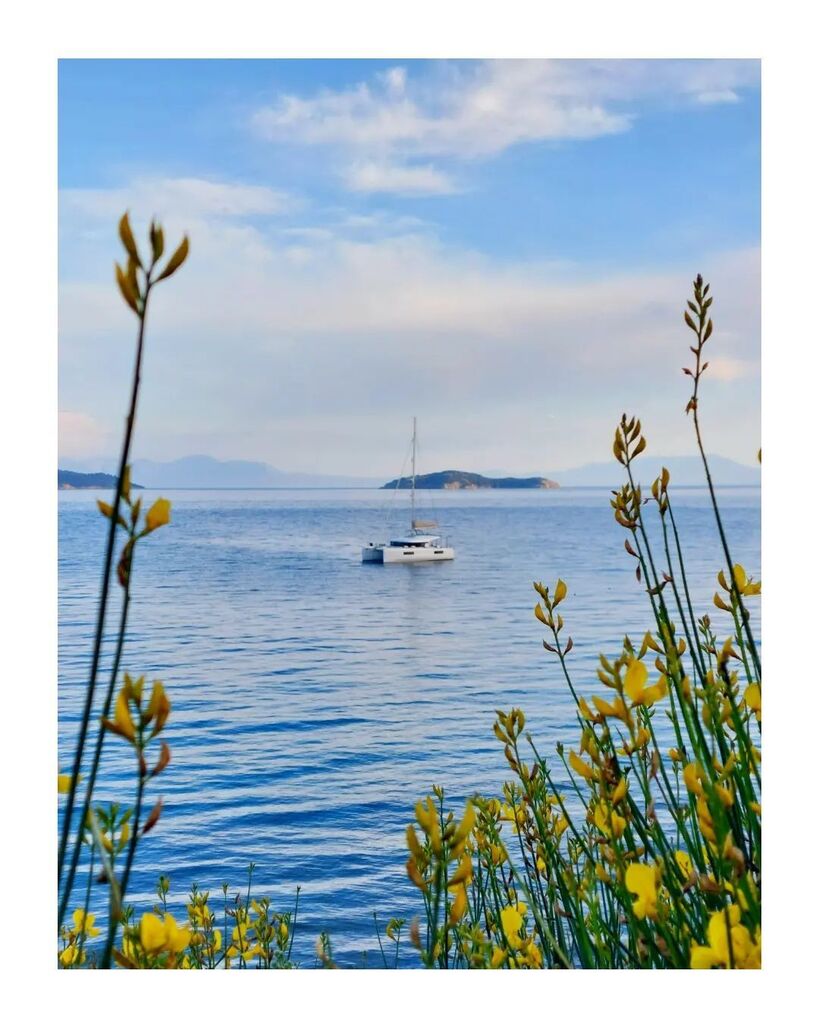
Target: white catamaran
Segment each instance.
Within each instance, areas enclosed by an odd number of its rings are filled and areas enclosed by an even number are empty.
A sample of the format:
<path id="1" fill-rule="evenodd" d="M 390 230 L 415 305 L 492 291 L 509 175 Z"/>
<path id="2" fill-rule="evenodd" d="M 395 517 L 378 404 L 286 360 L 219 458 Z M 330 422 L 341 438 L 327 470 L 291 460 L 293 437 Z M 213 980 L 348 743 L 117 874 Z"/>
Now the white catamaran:
<path id="1" fill-rule="evenodd" d="M 417 426 L 415 416 L 413 422 L 410 531 L 407 535 L 382 543 L 371 542 L 362 549 L 362 562 L 370 562 L 386 564 L 399 563 L 409 564 L 417 562 L 452 560 L 455 555 L 454 549 L 446 545 L 440 536 L 427 532 L 437 527 L 436 521 L 415 519 L 416 459 Z"/>

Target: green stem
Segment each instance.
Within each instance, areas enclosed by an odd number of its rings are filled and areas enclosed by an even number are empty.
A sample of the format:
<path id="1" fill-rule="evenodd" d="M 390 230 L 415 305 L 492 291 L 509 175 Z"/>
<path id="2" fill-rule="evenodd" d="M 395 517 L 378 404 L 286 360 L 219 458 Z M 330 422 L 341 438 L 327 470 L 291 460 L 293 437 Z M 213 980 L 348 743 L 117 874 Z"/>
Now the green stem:
<path id="1" fill-rule="evenodd" d="M 115 540 L 121 501 L 122 483 L 129 458 L 140 384 L 147 308 L 151 285 L 150 274 L 153 267 L 153 263 L 147 273 L 144 299 L 139 317 L 139 324 L 130 402 L 117 477 L 117 485 L 107 538 L 90 674 L 72 769 L 72 784 L 65 809 L 58 854 L 58 885 L 61 880 L 71 826 L 77 782 L 82 763 L 87 734 L 92 712 L 103 639 Z"/>

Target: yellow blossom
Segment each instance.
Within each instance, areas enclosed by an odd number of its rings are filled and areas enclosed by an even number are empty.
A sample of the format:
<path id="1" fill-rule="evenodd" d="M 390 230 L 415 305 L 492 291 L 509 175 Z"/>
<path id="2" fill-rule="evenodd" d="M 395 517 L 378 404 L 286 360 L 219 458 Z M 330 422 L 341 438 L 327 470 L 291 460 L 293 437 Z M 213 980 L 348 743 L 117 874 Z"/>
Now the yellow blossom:
<path id="1" fill-rule="evenodd" d="M 743 695 L 744 703 L 749 709 L 755 713 L 757 721 L 761 721 L 761 689 L 758 683 L 751 683 L 745 690 Z"/>
<path id="2" fill-rule="evenodd" d="M 502 947 L 494 946 L 493 949 L 490 965 L 492 969 L 497 969 L 502 966 L 506 959 L 506 952 Z"/>
<path id="3" fill-rule="evenodd" d="M 703 796 L 697 797 L 696 808 L 700 830 L 705 839 L 711 844 L 716 843 L 716 836 L 714 828 L 714 823 L 706 801 Z"/>
<path id="4" fill-rule="evenodd" d="M 158 498 L 147 512 L 145 518 L 145 526 L 146 532 L 150 532 L 170 522 L 171 502 L 163 498 Z"/>
<path id="5" fill-rule="evenodd" d="M 632 862 L 627 869 L 625 879 L 626 888 L 637 897 L 633 905 L 635 916 L 640 919 L 656 917 L 657 907 L 657 895 L 656 872 L 654 866 Z"/>
<path id="6" fill-rule="evenodd" d="M 145 953 L 157 953 L 163 949 L 165 940 L 165 928 L 161 919 L 155 914 L 148 912 L 143 915 L 140 924 L 140 941 Z"/>
<path id="7" fill-rule="evenodd" d="M 570 751 L 569 756 L 569 764 L 574 771 L 588 781 L 591 781 L 593 777 L 593 771 L 591 767 L 577 755 L 574 751 Z"/>
<path id="8" fill-rule="evenodd" d="M 643 661 L 633 660 L 627 669 L 624 682 L 624 688 L 631 701 L 633 706 L 643 705 L 649 707 L 668 693 L 666 676 L 661 675 L 658 682 L 651 686 L 645 686 L 648 679 L 648 671 Z"/>
<path id="9" fill-rule="evenodd" d="M 621 776 L 620 780 L 615 788 L 611 798 L 614 805 L 618 804 L 626 795 L 628 790 L 628 784 L 625 776 Z"/>
<path id="10" fill-rule="evenodd" d="M 72 943 L 65 948 L 60 954 L 59 959 L 61 963 L 64 967 L 70 967 L 76 962 L 82 963 L 84 959 L 84 952 L 81 954 L 77 946 Z"/>
<path id="11" fill-rule="evenodd" d="M 645 728 L 641 726 L 638 730 L 633 742 L 626 742 L 621 752 L 626 755 L 630 755 L 641 749 L 647 745 L 651 738 L 649 731 Z"/>
<path id="12" fill-rule="evenodd" d="M 758 930 L 753 938 L 747 927 L 741 924 L 741 914 L 739 906 L 732 904 L 725 910 L 721 910 L 711 913 L 707 930 L 708 945 L 704 946 L 692 944 L 690 958 L 690 968 L 695 969 L 728 968 L 732 966 L 739 969 L 759 969 L 761 965 L 761 938 Z"/>
<path id="13" fill-rule="evenodd" d="M 693 873 L 692 863 L 689 856 L 685 851 L 677 850 L 674 855 L 677 865 L 687 881 Z"/>
<path id="14" fill-rule="evenodd" d="M 470 856 L 466 855 L 461 860 L 456 870 L 449 881 L 449 888 L 454 890 L 459 884 L 469 884 L 472 879 L 472 861 Z"/>
<path id="15" fill-rule="evenodd" d="M 143 914 L 140 924 L 140 941 L 144 951 L 150 954 L 156 954 L 165 951 L 176 954 L 185 949 L 191 941 L 192 931 L 185 927 L 180 928 L 171 914 L 167 913 L 161 918 L 151 912 Z"/>
<path id="16" fill-rule="evenodd" d="M 466 887 L 463 883 L 457 887 L 456 894 L 450 909 L 450 916 L 449 920 L 452 925 L 456 924 L 460 921 L 464 914 L 468 905 Z"/>
<path id="17" fill-rule="evenodd" d="M 67 794 L 71 792 L 72 784 L 72 774 L 58 774 L 58 794 Z M 77 775 L 77 784 L 82 781 L 82 775 Z"/>
<path id="18" fill-rule="evenodd" d="M 524 941 L 519 934 L 523 924 L 523 916 L 518 907 L 522 906 L 518 904 L 516 907 L 508 906 L 501 910 L 501 925 L 508 944 L 514 950 L 520 949 Z"/>
<path id="19" fill-rule="evenodd" d="M 84 934 L 88 937 L 93 938 L 100 934 L 100 929 L 94 927 L 95 915 L 90 913 L 86 915 L 83 909 L 76 909 L 73 913 L 74 928 L 70 932 L 76 936 Z"/>
<path id="20" fill-rule="evenodd" d="M 594 819 L 595 823 L 602 833 L 608 837 L 619 838 L 623 834 L 627 820 L 602 803 L 598 803 L 594 813 Z"/>
<path id="21" fill-rule="evenodd" d="M 689 792 L 696 795 L 702 792 L 702 780 L 705 774 L 703 768 L 696 762 L 690 762 L 683 770 L 683 780 Z"/>
<path id="22" fill-rule="evenodd" d="M 126 683 L 120 691 L 116 701 L 113 721 L 109 719 L 103 719 L 103 725 L 111 731 L 121 735 L 132 743 L 136 739 L 136 734 L 129 707 L 129 694 L 133 691 L 126 679 Z"/>

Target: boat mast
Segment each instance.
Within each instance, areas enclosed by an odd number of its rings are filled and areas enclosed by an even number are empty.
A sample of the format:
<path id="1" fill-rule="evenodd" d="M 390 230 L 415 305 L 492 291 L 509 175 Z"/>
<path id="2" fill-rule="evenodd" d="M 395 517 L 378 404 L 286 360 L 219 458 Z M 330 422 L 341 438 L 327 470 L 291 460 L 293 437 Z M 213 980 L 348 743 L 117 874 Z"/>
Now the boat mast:
<path id="1" fill-rule="evenodd" d="M 415 498 L 416 476 L 416 451 L 417 429 L 417 419 L 413 416 L 412 458 L 412 476 L 411 499 L 411 529 L 414 529 L 415 519 Z"/>

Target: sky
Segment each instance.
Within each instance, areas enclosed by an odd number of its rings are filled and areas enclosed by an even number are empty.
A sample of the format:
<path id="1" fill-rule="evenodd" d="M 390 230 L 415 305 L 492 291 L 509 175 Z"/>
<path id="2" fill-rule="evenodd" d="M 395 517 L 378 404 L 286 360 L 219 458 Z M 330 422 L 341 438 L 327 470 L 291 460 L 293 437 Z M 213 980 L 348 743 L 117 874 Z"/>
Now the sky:
<path id="1" fill-rule="evenodd" d="M 192 246 L 187 264 L 152 294 L 134 457 L 166 460 L 194 454 L 263 461 L 287 471 L 391 477 L 400 471 L 414 415 L 419 419 L 421 469 L 538 474 L 610 458 L 613 430 L 623 410 L 640 416 L 653 455 L 693 454 L 692 427 L 684 412 L 690 387 L 681 369 L 690 359 L 682 312 L 698 271 L 712 284 L 714 324 L 700 408 L 709 450 L 752 465 L 760 436 L 759 250 L 760 242 L 760 64 L 749 60 L 684 61 L 62 60 L 59 72 L 59 376 L 61 461 L 107 459 L 119 448 L 134 349 L 135 319 L 116 291 L 112 265 L 121 254 L 116 222 L 127 208 L 139 238 L 153 214 L 162 220 L 169 246 L 186 231 Z"/>

